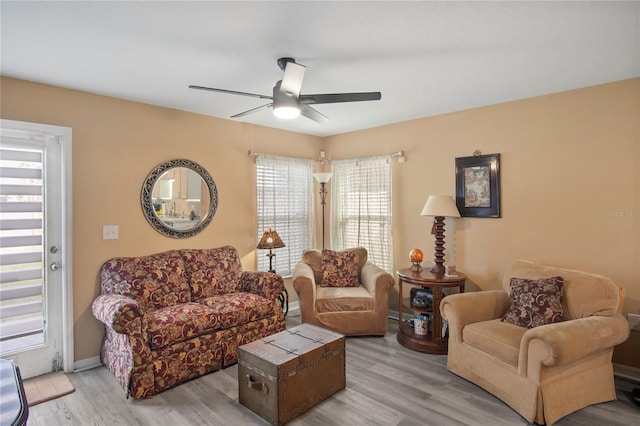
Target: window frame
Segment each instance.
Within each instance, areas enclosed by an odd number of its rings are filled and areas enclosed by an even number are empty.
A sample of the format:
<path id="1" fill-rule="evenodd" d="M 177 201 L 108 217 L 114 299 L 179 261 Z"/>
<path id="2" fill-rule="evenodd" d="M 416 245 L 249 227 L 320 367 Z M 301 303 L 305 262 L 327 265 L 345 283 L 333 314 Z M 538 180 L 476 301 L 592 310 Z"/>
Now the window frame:
<path id="1" fill-rule="evenodd" d="M 366 247 L 369 260 L 389 273 L 393 273 L 394 260 L 393 255 L 392 178 L 391 155 L 375 156 L 332 161 L 331 214 L 331 247 L 336 250 L 359 246 Z M 354 235 L 345 235 L 345 230 L 355 221 L 357 230 Z M 359 188 L 355 197 L 353 189 L 354 185 Z M 377 204 L 375 198 L 379 199 Z"/>
<path id="2" fill-rule="evenodd" d="M 315 247 L 315 218 L 314 211 L 313 178 L 314 160 L 259 154 L 256 157 L 256 221 L 257 225 L 256 244 L 260 241 L 264 232 L 270 228 L 276 230 L 284 243 L 285 247 L 273 250 L 273 267 L 278 274 L 284 277 L 291 277 L 296 264 L 301 260 L 303 250 Z M 269 271 L 269 265 L 268 250 L 256 249 L 256 266 L 258 271 Z"/>

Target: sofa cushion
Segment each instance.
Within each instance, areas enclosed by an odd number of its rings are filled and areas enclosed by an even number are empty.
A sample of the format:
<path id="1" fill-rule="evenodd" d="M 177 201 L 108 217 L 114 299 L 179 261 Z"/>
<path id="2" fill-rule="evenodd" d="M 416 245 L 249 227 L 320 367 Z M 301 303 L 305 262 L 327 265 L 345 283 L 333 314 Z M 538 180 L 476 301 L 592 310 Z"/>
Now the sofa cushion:
<path id="1" fill-rule="evenodd" d="M 512 365 L 517 367 L 518 363 L 519 350 L 522 337 L 528 329 L 509 323 L 503 322 L 499 319 L 494 320 L 478 322 L 466 325 L 462 330 L 464 343 L 474 347 Z"/>
<path id="2" fill-rule="evenodd" d="M 198 301 L 212 296 L 230 293 L 234 293 L 238 291 L 239 281 L 242 269 L 239 257 L 236 249 L 230 245 L 218 248 L 210 249 L 186 249 L 182 251 L 191 289 L 191 296 L 193 301 Z"/>
<path id="3" fill-rule="evenodd" d="M 237 292 L 209 297 L 200 301 L 204 305 L 210 308 L 220 316 L 220 324 L 221 328 L 227 328 L 243 324 L 264 318 L 274 314 L 274 307 L 272 302 L 265 298 L 256 294 L 243 292 Z"/>
<path id="4" fill-rule="evenodd" d="M 562 321 L 563 309 L 561 301 L 563 290 L 563 278 L 559 276 L 554 277 L 543 278 L 535 280 L 512 277 L 510 283 L 510 300 L 511 304 L 506 314 L 502 317 L 502 321 L 528 328 L 532 328 L 542 325 L 556 323 Z"/>
<path id="5" fill-rule="evenodd" d="M 331 312 L 365 311 L 374 309 L 375 301 L 371 294 L 362 286 L 356 287 L 318 287 L 316 297 L 316 313 Z"/>
<path id="6" fill-rule="evenodd" d="M 322 280 L 322 250 L 309 249 L 304 251 L 302 261 L 311 267 L 313 271 L 316 284 L 320 284 Z M 367 249 L 361 247 L 342 250 L 345 251 L 356 251 L 358 254 L 358 259 L 359 263 L 358 268 L 358 280 L 361 281 L 360 273 L 362 268 L 367 261 L 368 257 Z"/>
<path id="7" fill-rule="evenodd" d="M 563 307 L 563 319 L 568 320 L 587 317 L 594 315 L 611 316 L 618 310 L 619 302 L 619 291 L 615 283 L 610 279 L 604 276 L 583 271 L 540 265 L 528 261 L 518 260 L 513 262 L 508 266 L 503 279 L 503 288 L 508 294 L 510 287 L 510 278 L 515 277 L 534 279 L 562 276 L 564 280 L 562 303 Z"/>
<path id="8" fill-rule="evenodd" d="M 358 277 L 359 261 L 357 252 L 352 250 L 340 252 L 326 249 L 322 249 L 322 278 L 320 285 L 326 287 L 357 287 L 359 284 Z"/>
<path id="9" fill-rule="evenodd" d="M 184 263 L 179 251 L 169 251 L 161 253 L 139 257 L 122 257 L 110 259 L 102 265 L 100 274 L 101 280 L 102 294 L 118 294 L 132 298 L 139 304 L 141 312 L 149 312 L 182 303 L 191 302 L 191 296 Z"/>
<path id="10" fill-rule="evenodd" d="M 214 310 L 203 305 L 191 302 L 160 309 L 146 315 L 144 319 L 147 327 L 151 349 L 157 349 L 162 348 L 194 337 L 206 333 L 210 333 L 220 328 L 221 318 Z"/>

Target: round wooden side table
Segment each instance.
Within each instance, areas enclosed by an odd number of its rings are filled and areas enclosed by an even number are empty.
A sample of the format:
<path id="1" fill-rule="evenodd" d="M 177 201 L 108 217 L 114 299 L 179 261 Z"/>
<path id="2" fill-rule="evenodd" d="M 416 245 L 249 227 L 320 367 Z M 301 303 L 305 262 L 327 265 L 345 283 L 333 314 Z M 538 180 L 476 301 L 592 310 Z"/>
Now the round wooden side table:
<path id="1" fill-rule="evenodd" d="M 464 292 L 466 277 L 463 273 L 457 272 L 455 276 L 447 276 L 443 274 L 434 274 L 427 270 L 416 272 L 407 267 L 396 272 L 399 278 L 399 325 L 397 335 L 398 342 L 404 346 L 417 351 L 433 354 L 448 354 L 448 342 L 439 309 L 440 304 L 444 296 L 444 289 L 457 289 L 460 293 Z M 432 305 L 427 307 L 415 307 L 410 297 L 403 297 L 403 284 L 421 287 L 432 292 L 433 300 Z M 414 315 L 426 315 L 429 319 L 429 327 L 426 335 L 415 334 L 414 327 L 404 321 L 402 309 L 406 309 Z"/>

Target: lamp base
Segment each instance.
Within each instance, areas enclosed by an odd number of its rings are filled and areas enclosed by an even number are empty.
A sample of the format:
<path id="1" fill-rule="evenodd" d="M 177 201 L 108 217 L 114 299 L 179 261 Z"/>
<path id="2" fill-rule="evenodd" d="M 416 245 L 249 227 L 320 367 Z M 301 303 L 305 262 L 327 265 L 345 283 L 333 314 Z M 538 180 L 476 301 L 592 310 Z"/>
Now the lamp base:
<path id="1" fill-rule="evenodd" d="M 445 267 L 441 264 L 435 264 L 429 271 L 437 275 L 444 275 L 445 271 Z"/>
<path id="2" fill-rule="evenodd" d="M 269 249 L 269 253 L 265 256 L 269 257 L 269 270 L 268 272 L 273 273 L 277 272 L 273 269 L 272 262 L 274 255 L 275 257 L 275 253 L 273 253 L 271 249 Z"/>
<path id="3" fill-rule="evenodd" d="M 437 216 L 434 218 L 435 236 L 435 265 L 429 271 L 437 275 L 442 275 L 445 273 L 444 260 L 444 216 Z"/>

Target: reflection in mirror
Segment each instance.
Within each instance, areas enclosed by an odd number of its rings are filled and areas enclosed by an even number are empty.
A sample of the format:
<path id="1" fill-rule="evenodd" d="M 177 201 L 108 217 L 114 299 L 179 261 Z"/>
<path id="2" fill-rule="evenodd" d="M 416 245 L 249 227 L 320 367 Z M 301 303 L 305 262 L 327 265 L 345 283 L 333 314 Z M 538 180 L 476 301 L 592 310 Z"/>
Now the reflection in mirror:
<path id="1" fill-rule="evenodd" d="M 177 230 L 188 230 L 197 225 L 208 213 L 208 193 L 206 184 L 200 175 L 193 170 L 183 167 L 177 167 L 168 170 L 160 176 L 153 189 L 152 200 L 155 212 L 159 219 L 167 225 Z"/>
<path id="2" fill-rule="evenodd" d="M 150 224 L 162 234 L 176 238 L 185 238 L 197 234 L 210 222 L 217 207 L 217 191 L 213 180 L 207 171 L 196 163 L 185 159 L 168 161 L 155 167 L 146 179 L 141 196 L 142 208 Z"/>

